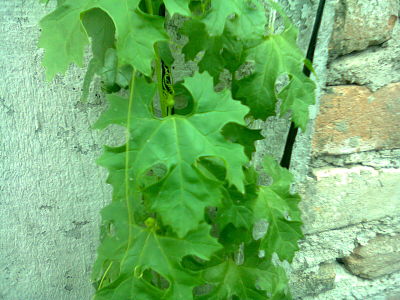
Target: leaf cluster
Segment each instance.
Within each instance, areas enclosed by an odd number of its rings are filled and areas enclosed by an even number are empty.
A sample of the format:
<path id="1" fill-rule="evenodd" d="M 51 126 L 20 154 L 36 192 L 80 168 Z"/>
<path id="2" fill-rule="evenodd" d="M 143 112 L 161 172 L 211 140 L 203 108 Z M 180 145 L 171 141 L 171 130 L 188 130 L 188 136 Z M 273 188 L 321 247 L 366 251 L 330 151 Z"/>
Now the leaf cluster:
<path id="1" fill-rule="evenodd" d="M 106 147 L 97 163 L 110 171 L 107 181 L 113 188 L 113 201 L 102 210 L 101 240 L 92 278 L 96 289 L 95 300 L 206 299 L 224 300 L 291 299 L 285 274 L 280 264 L 273 263 L 273 257 L 291 262 L 298 248 L 297 241 L 302 238 L 299 195 L 290 193 L 293 178 L 289 171 L 282 168 L 269 155 L 265 159 L 263 172 L 270 176 L 272 183 L 268 186 L 258 185 L 258 173 L 250 164 L 256 141 L 263 138 L 259 131 L 248 128 L 246 120 L 251 118 L 264 120 L 270 116 L 290 114 L 297 127 L 305 129 L 308 118 L 308 106 L 314 102 L 314 83 L 301 72 L 306 59 L 296 45 L 297 30 L 283 14 L 284 27 L 280 34 L 269 28 L 262 0 L 121 0 L 117 2 L 108 0 L 59 0 L 56 9 L 40 21 L 42 29 L 39 46 L 45 49 L 44 63 L 48 80 L 67 70 L 71 63 L 83 66 L 85 49 L 90 43 L 92 52 L 83 86 L 83 98 L 87 97 L 91 80 L 97 75 L 101 77 L 103 91 L 107 94 L 108 108 L 93 126 L 99 130 L 115 124 L 126 128 L 126 143 L 118 147 Z M 198 72 L 180 82 L 174 82 L 172 66 L 176 55 L 171 54 L 172 38 L 165 26 L 166 18 L 180 15 L 185 21 L 179 32 L 187 37 L 187 42 L 181 49 L 184 59 L 197 62 Z M 228 89 L 217 92 L 215 87 L 227 73 L 230 77 Z M 268 2 L 272 9 L 281 10 L 275 3 Z M 285 85 L 277 87 L 282 78 L 286 79 Z M 168 17 L 161 13 L 165 9 Z"/>

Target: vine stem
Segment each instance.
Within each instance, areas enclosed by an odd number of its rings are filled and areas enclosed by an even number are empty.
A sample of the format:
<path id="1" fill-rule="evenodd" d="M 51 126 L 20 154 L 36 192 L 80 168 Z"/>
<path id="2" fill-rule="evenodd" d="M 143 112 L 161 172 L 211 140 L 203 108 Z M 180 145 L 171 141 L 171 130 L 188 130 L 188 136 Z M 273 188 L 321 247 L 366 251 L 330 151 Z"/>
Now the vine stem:
<path id="1" fill-rule="evenodd" d="M 132 78 L 130 84 L 130 93 L 128 101 L 127 122 L 127 127 L 125 139 L 126 139 L 125 154 L 125 172 L 124 176 L 125 192 L 125 199 L 127 207 L 128 219 L 128 242 L 125 254 L 121 261 L 121 266 L 122 266 L 128 252 L 128 250 L 131 246 L 132 238 L 132 225 L 135 224 L 134 212 L 133 211 L 132 204 L 129 198 L 130 190 L 129 164 L 129 150 L 130 140 L 129 129 L 131 125 L 131 115 L 133 106 L 135 87 L 136 70 L 134 69 L 132 72 Z M 98 286 L 97 290 L 100 290 L 106 277 L 112 266 L 113 262 L 110 263 L 103 275 Z M 94 295 L 92 299 L 94 299 Z"/>
<path id="2" fill-rule="evenodd" d="M 132 77 L 130 85 L 130 93 L 128 103 L 127 122 L 126 139 L 125 162 L 125 172 L 124 176 L 125 190 L 125 199 L 127 207 L 128 219 L 128 241 L 126 250 L 124 256 L 121 261 L 121 266 L 122 266 L 132 242 L 132 226 L 135 222 L 134 214 L 132 204 L 130 200 L 130 186 L 129 165 L 129 152 L 130 138 L 129 129 L 131 125 L 131 117 L 134 99 L 135 85 L 136 72 L 135 68 L 132 72 Z"/>
<path id="3" fill-rule="evenodd" d="M 271 32 L 273 34 L 275 31 L 274 27 L 275 27 L 276 14 L 276 10 L 272 8 L 271 9 L 269 16 L 269 25 L 268 25 Z M 276 0 L 272 0 L 273 2 L 277 2 Z"/>
<path id="4" fill-rule="evenodd" d="M 158 91 L 161 110 L 162 117 L 164 117 L 168 115 L 166 99 L 165 99 L 163 86 L 162 83 L 163 76 L 162 75 L 162 68 L 161 59 L 160 57 L 158 45 L 154 45 L 155 55 L 155 69 L 157 81 L 157 89 Z M 152 0 L 146 0 L 145 2 L 148 13 L 152 15 L 154 14 L 152 2 Z"/>
<path id="5" fill-rule="evenodd" d="M 131 203 L 129 200 L 130 183 L 129 170 L 129 155 L 130 135 L 129 131 L 131 124 L 131 118 L 133 103 L 134 99 L 135 85 L 136 70 L 134 69 L 132 73 L 132 77 L 130 85 L 130 91 L 128 107 L 127 118 L 126 144 L 125 167 L 125 174 L 124 178 L 125 184 L 125 197 L 128 211 L 128 215 L 129 219 L 128 220 L 129 224 L 134 224 L 135 220 L 134 219 L 133 211 Z M 131 231 L 129 231 L 130 236 Z"/>
<path id="6" fill-rule="evenodd" d="M 99 285 L 97 290 L 100 290 L 102 287 L 103 283 L 105 279 L 113 264 L 113 262 L 110 262 L 109 266 L 107 268 L 102 277 Z"/>

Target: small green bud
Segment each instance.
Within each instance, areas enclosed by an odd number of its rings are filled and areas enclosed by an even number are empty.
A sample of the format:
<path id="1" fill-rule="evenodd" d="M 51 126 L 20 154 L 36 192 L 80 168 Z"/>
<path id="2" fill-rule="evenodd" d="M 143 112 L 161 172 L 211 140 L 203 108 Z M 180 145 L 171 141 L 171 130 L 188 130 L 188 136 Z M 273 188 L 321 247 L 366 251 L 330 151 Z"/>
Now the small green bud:
<path id="1" fill-rule="evenodd" d="M 173 96 L 174 95 L 168 94 L 168 96 L 166 100 L 166 105 L 169 107 L 173 107 L 175 103 Z"/>
<path id="2" fill-rule="evenodd" d="M 149 228 L 154 228 L 156 224 L 156 220 L 154 218 L 150 217 L 146 219 L 145 222 L 144 221 L 146 227 Z"/>

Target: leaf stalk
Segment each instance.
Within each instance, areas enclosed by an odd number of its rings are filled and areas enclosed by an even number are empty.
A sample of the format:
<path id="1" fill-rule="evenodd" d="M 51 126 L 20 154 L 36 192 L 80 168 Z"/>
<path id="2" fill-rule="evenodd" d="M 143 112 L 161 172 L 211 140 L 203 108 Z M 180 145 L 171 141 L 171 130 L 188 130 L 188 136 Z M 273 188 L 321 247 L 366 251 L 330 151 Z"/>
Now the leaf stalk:
<path id="1" fill-rule="evenodd" d="M 159 97 L 161 112 L 162 117 L 164 117 L 168 115 L 167 105 L 166 100 L 167 100 L 164 95 L 164 91 L 162 83 L 163 78 L 162 73 L 162 65 L 160 56 L 159 52 L 159 48 L 157 44 L 154 45 L 155 57 L 155 69 L 157 81 L 157 89 Z M 154 15 L 152 0 L 146 0 L 145 2 L 147 11 L 149 14 Z"/>

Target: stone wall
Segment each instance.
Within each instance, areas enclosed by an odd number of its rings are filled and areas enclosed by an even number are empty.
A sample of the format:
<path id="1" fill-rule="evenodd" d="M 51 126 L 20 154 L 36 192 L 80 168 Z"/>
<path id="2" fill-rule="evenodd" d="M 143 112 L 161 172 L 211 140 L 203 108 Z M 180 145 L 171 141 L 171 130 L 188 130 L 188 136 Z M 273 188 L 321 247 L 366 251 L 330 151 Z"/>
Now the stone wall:
<path id="1" fill-rule="evenodd" d="M 300 188 L 304 198 L 302 204 L 306 237 L 302 243 L 302 250 L 297 255 L 292 274 L 293 293 L 296 299 L 358 299 L 379 300 L 400 299 L 400 83 L 400 25 L 398 21 L 400 5 L 398 0 L 377 1 L 341 0 L 336 3 L 335 21 L 330 42 L 326 77 L 327 81 L 320 100 L 319 113 L 314 125 L 311 154 L 307 175 Z"/>
<path id="2" fill-rule="evenodd" d="M 294 153 L 293 170 L 299 183 L 297 187 L 303 196 L 302 206 L 306 236 L 291 270 L 292 291 L 295 299 L 354 299 L 399 300 L 400 294 L 400 137 L 398 128 L 400 124 L 400 49 L 399 0 L 327 0 L 315 58 L 320 105 L 311 108 L 312 121 L 307 131 L 299 134 Z M 59 76 L 51 83 L 45 82 L 40 62 L 43 52 L 36 47 L 39 34 L 38 20 L 53 8 L 39 5 L 37 0 L 0 1 L 0 133 L 0 219 L 0 300 L 74 300 L 89 299 L 93 291 L 89 279 L 98 241 L 99 209 L 111 199 L 111 188 L 104 183 L 107 172 L 95 165 L 95 158 L 101 153 L 101 145 L 117 143 L 110 131 L 100 132 L 91 130 L 90 126 L 105 107 L 104 99 L 93 89 L 88 103 L 79 102 L 83 70 L 72 66 L 66 76 Z M 314 0 L 282 0 L 287 12 L 301 30 L 299 43 L 305 49 L 308 43 L 318 2 Z M 287 120 L 272 119 L 261 125 L 268 138 L 259 143 L 255 162 L 256 166 L 266 151 L 279 157 L 289 124 Z M 182 65 L 177 68 L 184 74 L 190 74 L 190 68 Z"/>
<path id="3" fill-rule="evenodd" d="M 104 100 L 93 92 L 89 103 L 80 103 L 81 85 L 84 71 L 72 66 L 66 76 L 59 76 L 51 83 L 45 81 L 41 60 L 44 51 L 37 48 L 39 34 L 38 21 L 53 8 L 45 7 L 36 0 L 0 0 L 0 190 L 0 300 L 77 300 L 90 299 L 93 290 L 90 281 L 90 273 L 98 243 L 100 218 L 99 211 L 111 198 L 111 188 L 105 184 L 106 172 L 95 164 L 95 160 L 101 153 L 103 144 L 113 142 L 109 134 L 91 130 L 90 127 L 104 108 Z"/>

